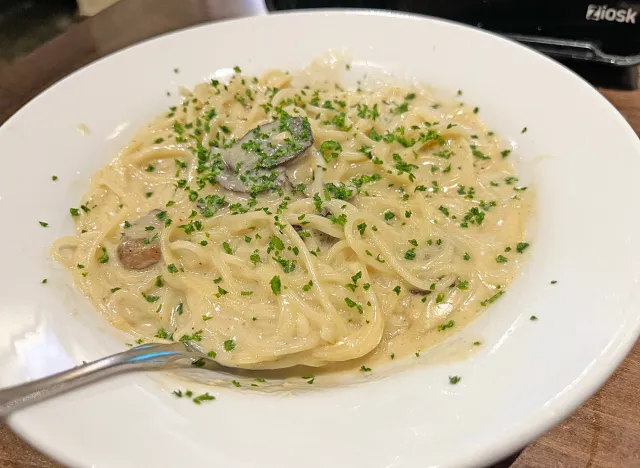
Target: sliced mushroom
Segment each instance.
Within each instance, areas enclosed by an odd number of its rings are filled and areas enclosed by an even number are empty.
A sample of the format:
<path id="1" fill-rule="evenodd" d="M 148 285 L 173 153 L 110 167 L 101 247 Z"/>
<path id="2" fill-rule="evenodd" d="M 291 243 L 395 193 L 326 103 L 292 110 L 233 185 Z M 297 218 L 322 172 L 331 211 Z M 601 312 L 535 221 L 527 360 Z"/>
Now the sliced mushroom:
<path id="1" fill-rule="evenodd" d="M 221 156 L 227 168 L 218 176 L 218 181 L 225 189 L 238 192 L 249 192 L 256 193 L 270 188 L 281 187 L 285 180 L 284 168 L 277 167 L 290 161 L 303 153 L 313 144 L 314 140 L 310 125 L 306 118 L 282 115 L 279 119 L 251 130 L 230 148 L 222 151 Z"/>
<path id="2" fill-rule="evenodd" d="M 160 230 L 164 224 L 158 216 L 162 212 L 159 210 L 152 210 L 151 212 L 135 221 L 131 226 L 125 229 L 124 235 L 118 247 L 117 253 L 121 264 L 124 268 L 132 270 L 139 270 L 148 268 L 154 265 L 160 261 L 162 256 L 159 238 Z"/>

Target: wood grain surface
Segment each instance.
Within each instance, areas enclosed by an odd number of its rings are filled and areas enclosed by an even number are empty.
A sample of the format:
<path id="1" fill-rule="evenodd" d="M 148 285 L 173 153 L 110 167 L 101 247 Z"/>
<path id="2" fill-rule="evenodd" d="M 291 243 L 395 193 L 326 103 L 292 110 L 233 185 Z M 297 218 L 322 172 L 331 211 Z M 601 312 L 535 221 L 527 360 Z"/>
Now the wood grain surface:
<path id="1" fill-rule="evenodd" d="M 20 60 L 0 71 L 0 124 L 23 105 L 47 87 L 77 69 L 105 55 L 142 40 L 170 31 L 212 20 L 224 18 L 235 15 L 226 2 L 223 7 L 216 8 L 216 2 L 197 0 L 123 0 L 96 16 L 72 27 L 65 33 Z M 565 421 L 525 449 L 521 454 L 495 466 L 502 468 L 539 468 L 543 467 L 584 468 L 640 468 L 640 342 L 601 390 Z M 61 466 L 32 448 L 16 436 L 7 426 L 0 423 L 0 468 L 57 468 Z M 640 90 L 634 92 L 601 90 L 640 135 Z"/>

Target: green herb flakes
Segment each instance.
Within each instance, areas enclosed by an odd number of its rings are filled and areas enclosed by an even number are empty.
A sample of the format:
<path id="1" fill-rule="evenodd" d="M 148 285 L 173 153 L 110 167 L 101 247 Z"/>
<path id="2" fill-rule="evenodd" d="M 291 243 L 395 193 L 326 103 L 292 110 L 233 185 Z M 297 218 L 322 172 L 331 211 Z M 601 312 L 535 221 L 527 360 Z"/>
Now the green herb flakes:
<path id="1" fill-rule="evenodd" d="M 276 295 L 280 295 L 281 293 L 281 280 L 279 276 L 275 275 L 276 276 L 273 276 L 270 282 L 271 289 L 275 296 Z"/>
<path id="2" fill-rule="evenodd" d="M 453 320 L 449 320 L 449 321 L 443 324 L 439 324 L 437 327 L 437 331 L 443 331 L 447 329 L 452 328 L 455 326 L 455 321 Z"/>

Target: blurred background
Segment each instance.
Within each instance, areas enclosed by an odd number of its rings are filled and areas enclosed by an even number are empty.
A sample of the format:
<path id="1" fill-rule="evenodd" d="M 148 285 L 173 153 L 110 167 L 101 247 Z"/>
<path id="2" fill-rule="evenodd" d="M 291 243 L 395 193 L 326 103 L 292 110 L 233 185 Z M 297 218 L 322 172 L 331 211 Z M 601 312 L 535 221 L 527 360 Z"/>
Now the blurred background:
<path id="1" fill-rule="evenodd" d="M 200 9 L 210 17 L 227 18 L 300 8 L 354 7 L 388 9 L 425 14 L 462 22 L 510 37 L 553 57 L 571 68 L 596 86 L 614 89 L 632 90 L 638 87 L 638 65 L 640 61 L 640 0 L 616 0 L 601 4 L 591 0 L 454 0 L 182 0 L 186 9 Z M 132 12 L 136 13 L 135 0 L 0 0 L 0 72 L 10 63 L 77 24 L 119 3 L 130 3 Z M 118 24 L 111 24 L 110 34 L 118 35 Z"/>
<path id="2" fill-rule="evenodd" d="M 0 70 L 19 57 L 27 54 L 39 46 L 61 34 L 75 23 L 79 23 L 97 14 L 118 2 L 128 0 L 0 0 Z M 265 0 L 199 0 L 208 7 L 217 11 L 226 10 L 220 17 L 232 17 L 266 13 Z"/>
<path id="3" fill-rule="evenodd" d="M 80 20 L 79 9 L 77 0 L 0 0 L 0 69 L 18 57 L 27 53 L 64 31 L 75 21 Z M 109 0 L 99 0 L 98 3 L 108 4 Z"/>

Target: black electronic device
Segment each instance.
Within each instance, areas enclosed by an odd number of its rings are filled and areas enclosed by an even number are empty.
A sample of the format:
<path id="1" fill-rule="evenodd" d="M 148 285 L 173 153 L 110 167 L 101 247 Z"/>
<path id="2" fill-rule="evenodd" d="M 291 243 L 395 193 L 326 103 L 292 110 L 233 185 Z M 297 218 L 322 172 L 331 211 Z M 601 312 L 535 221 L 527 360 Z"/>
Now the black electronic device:
<path id="1" fill-rule="evenodd" d="M 504 35 L 536 49 L 552 57 L 573 69 L 595 85 L 623 89 L 636 89 L 638 85 L 638 66 L 640 62 L 640 1 L 616 1 L 602 4 L 581 0 L 439 0 L 344 0 L 340 1 L 322 0 L 265 0 L 270 10 L 321 8 L 365 8 L 384 9 L 416 13 L 448 19 L 471 25 Z"/>

